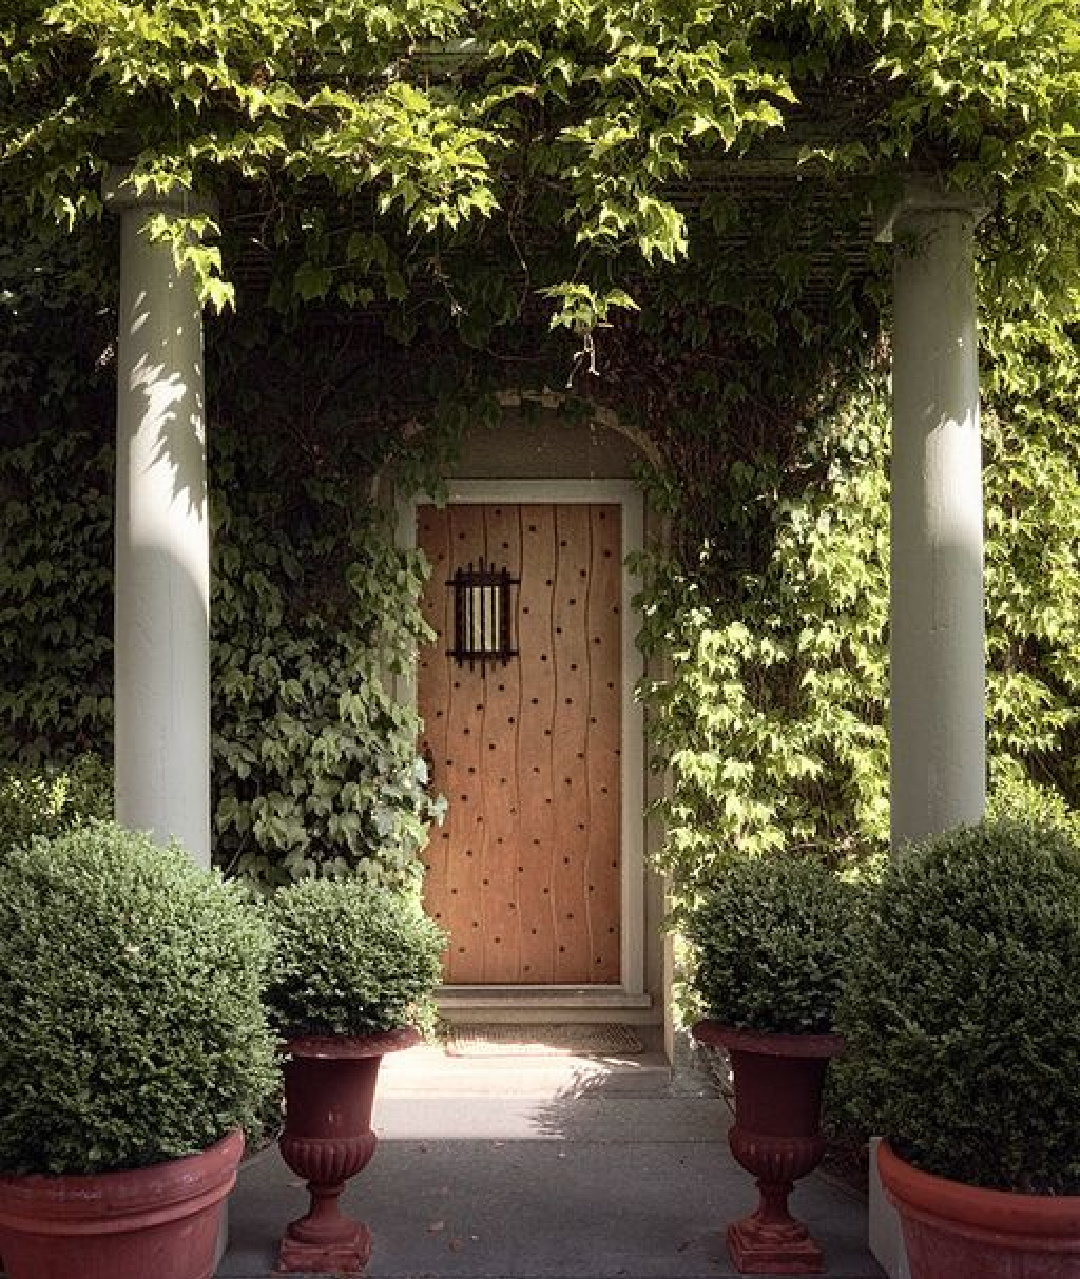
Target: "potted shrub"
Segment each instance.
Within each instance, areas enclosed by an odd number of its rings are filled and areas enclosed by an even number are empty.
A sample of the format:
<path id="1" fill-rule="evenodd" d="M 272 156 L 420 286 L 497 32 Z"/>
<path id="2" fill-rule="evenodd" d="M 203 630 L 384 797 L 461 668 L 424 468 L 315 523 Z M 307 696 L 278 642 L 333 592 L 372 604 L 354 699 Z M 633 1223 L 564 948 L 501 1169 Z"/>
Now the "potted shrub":
<path id="1" fill-rule="evenodd" d="M 854 1101 L 869 1129 L 885 1135 L 878 1154 L 883 1185 L 900 1213 L 913 1279 L 1056 1277 L 1080 1273 L 1080 851 L 1067 834 L 1051 827 L 1005 819 L 957 830 L 913 847 L 888 869 L 866 915 L 860 963 L 853 971 L 841 1014 L 858 1091 Z"/>
<path id="2" fill-rule="evenodd" d="M 852 954 L 853 929 L 859 897 L 857 888 L 815 860 L 773 856 L 758 858 L 734 858 L 722 865 L 700 894 L 684 929 L 696 955 L 691 984 L 706 1016 L 692 1027 L 698 1042 L 727 1050 L 734 1081 L 735 1121 L 728 1138 L 736 1160 L 756 1177 L 761 1199 L 754 1213 L 728 1226 L 728 1247 L 736 1267 L 743 1273 L 818 1273 L 824 1265 L 821 1250 L 803 1224 L 790 1216 L 786 1203 L 794 1181 L 818 1165 L 826 1147 L 820 1124 L 822 1090 L 829 1061 L 843 1050 L 843 1041 L 834 1031 L 835 1014 Z"/>
<path id="3" fill-rule="evenodd" d="M 57 1279 L 76 1275 L 114 1279 L 208 1279 L 224 1200 L 233 1185 L 246 1125 L 254 1124 L 276 1076 L 273 1045 L 260 997 L 270 945 L 264 924 L 232 887 L 195 865 L 179 847 L 159 848 L 147 837 L 104 822 L 94 822 L 8 852 L 0 866 L 0 1249 L 10 1279 Z"/>
<path id="4" fill-rule="evenodd" d="M 278 1143 L 287 1165 L 308 1182 L 311 1199 L 309 1213 L 289 1225 L 280 1248 L 279 1270 L 360 1273 L 371 1251 L 368 1227 L 341 1214 L 337 1202 L 347 1180 L 367 1166 L 377 1144 L 369 1122 L 382 1055 L 420 1041 L 415 1026 L 441 977 L 440 956 L 447 939 L 415 899 L 357 879 L 305 881 L 278 891 L 267 904 L 275 951 L 267 997 L 271 1018 L 285 1041 L 285 1126 Z"/>

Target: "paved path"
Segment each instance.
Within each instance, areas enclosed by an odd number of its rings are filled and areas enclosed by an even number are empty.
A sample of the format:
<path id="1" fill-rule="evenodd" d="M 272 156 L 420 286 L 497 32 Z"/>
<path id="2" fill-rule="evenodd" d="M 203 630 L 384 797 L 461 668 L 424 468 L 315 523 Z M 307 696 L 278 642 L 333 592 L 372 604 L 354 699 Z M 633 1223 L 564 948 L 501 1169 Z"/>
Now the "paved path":
<path id="1" fill-rule="evenodd" d="M 725 1222 L 752 1209 L 757 1196 L 748 1177 L 732 1160 L 727 1145 L 728 1110 L 703 1077 L 688 1070 L 673 1073 L 657 1052 L 613 1058 L 450 1058 L 434 1047 L 391 1055 L 384 1063 L 373 1123 L 382 1141 L 369 1167 L 355 1179 L 343 1198 L 348 1210 L 368 1223 L 374 1236 L 368 1279 L 722 1279 L 735 1274 L 724 1245 Z M 272 1273 L 277 1239 L 286 1222 L 306 1209 L 304 1187 L 269 1149 L 242 1167 L 231 1209 L 230 1247 L 217 1273 L 220 1279 L 264 1279 Z M 866 1208 L 857 1194 L 813 1175 L 798 1186 L 791 1202 L 825 1248 L 829 1276 L 839 1279 L 882 1279 L 865 1248 Z"/>

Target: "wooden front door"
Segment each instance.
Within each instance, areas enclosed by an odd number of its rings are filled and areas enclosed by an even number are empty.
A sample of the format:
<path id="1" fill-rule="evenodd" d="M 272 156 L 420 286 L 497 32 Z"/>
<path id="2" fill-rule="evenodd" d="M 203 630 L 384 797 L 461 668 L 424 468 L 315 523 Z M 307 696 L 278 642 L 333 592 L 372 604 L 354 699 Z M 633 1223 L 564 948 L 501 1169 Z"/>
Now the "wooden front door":
<path id="1" fill-rule="evenodd" d="M 622 687 L 621 654 L 621 513 L 618 504 L 463 504 L 418 509 L 418 541 L 433 566 L 424 599 L 425 616 L 439 637 L 419 655 L 418 699 L 434 789 L 449 800 L 445 824 L 433 829 L 426 856 L 426 905 L 451 936 L 444 969 L 447 984 L 617 984 L 620 979 L 620 754 Z M 521 581 L 510 589 L 512 644 L 518 653 L 504 661 L 468 664 L 448 654 L 455 637 L 455 594 L 450 579 L 482 561 Z"/>

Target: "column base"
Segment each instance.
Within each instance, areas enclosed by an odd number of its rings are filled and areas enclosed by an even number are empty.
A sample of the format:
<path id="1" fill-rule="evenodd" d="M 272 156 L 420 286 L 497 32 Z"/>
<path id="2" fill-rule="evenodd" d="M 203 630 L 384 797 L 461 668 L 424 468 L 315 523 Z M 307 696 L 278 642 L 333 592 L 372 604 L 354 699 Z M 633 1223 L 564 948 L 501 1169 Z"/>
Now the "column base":
<path id="1" fill-rule="evenodd" d="M 820 1247 L 810 1236 L 805 1226 L 796 1221 L 783 1225 L 764 1222 L 752 1215 L 729 1226 L 727 1234 L 728 1249 L 736 1269 L 745 1274 L 784 1275 L 821 1274 L 824 1268 L 823 1254 Z"/>
<path id="2" fill-rule="evenodd" d="M 313 1242 L 295 1238 L 288 1234 L 281 1240 L 276 1273 L 329 1273 L 347 1275 L 361 1275 L 367 1265 L 371 1250 L 371 1233 L 364 1223 L 355 1223 L 355 1229 L 350 1237 L 329 1242 Z"/>

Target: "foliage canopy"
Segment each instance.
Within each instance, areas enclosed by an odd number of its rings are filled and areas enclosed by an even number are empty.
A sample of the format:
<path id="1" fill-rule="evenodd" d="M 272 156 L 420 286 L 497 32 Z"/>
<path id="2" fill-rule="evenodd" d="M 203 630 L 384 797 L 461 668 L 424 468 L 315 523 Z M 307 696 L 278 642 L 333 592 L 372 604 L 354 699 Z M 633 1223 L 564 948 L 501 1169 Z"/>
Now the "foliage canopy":
<path id="1" fill-rule="evenodd" d="M 807 177 L 827 190 L 849 177 L 862 199 L 914 168 L 980 193 L 994 211 L 991 231 L 1045 302 L 1075 291 L 1080 81 L 1080 17 L 1054 0 L 946 3 L 821 0 L 497 0 L 477 5 L 459 0 L 217 0 L 155 5 L 134 0 L 14 0 L 0 40 L 0 189 L 8 230 L 23 227 L 21 258 L 48 251 L 57 229 L 92 229 L 101 212 L 101 183 L 111 165 L 131 165 L 138 186 L 216 196 L 224 249 L 188 244 L 181 230 L 211 226 L 197 208 L 157 228 L 195 261 L 207 294 L 219 306 L 230 300 L 237 254 L 260 257 L 281 301 L 326 298 L 348 305 L 401 296 L 420 283 L 463 312 L 478 307 L 475 257 L 490 259 L 483 283 L 491 317 L 509 319 L 529 293 L 547 294 L 562 321 L 593 327 L 613 306 L 630 305 L 629 275 L 645 266 L 684 259 L 695 243 L 686 190 L 702 191 L 725 161 L 805 162 Z"/>

